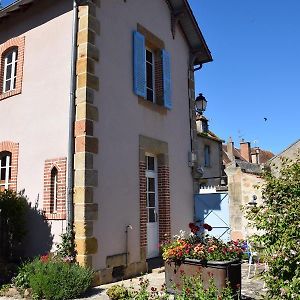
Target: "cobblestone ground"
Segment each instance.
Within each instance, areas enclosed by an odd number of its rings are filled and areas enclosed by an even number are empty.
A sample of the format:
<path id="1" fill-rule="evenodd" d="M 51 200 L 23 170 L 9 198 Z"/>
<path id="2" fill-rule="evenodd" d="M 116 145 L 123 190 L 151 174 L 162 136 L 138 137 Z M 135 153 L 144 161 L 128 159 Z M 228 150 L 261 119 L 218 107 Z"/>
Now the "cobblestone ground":
<path id="1" fill-rule="evenodd" d="M 248 265 L 243 263 L 242 268 L 242 300 L 259 300 L 265 292 L 264 285 L 262 281 L 258 276 L 253 276 L 254 271 L 254 267 L 252 265 L 250 277 L 251 278 L 247 279 L 248 271 Z M 106 294 L 106 290 L 111 286 L 118 283 L 109 284 L 96 287 L 90 290 L 84 297 L 80 298 L 82 300 L 91 300 L 100 299 L 107 300 L 109 299 Z M 165 280 L 165 276 L 164 272 L 154 271 L 155 272 L 145 275 L 144 277 L 148 278 L 151 286 L 160 289 L 163 284 Z M 138 287 L 139 281 L 139 277 L 128 280 L 124 280 L 123 282 L 119 282 L 119 284 L 122 283 L 126 286 L 129 287 L 129 286 Z M 0 297 L 1 300 L 21 299 L 20 295 L 12 292 L 11 297 Z M 263 271 L 263 268 L 259 268 L 258 273 Z M 169 299 L 173 299 L 172 295 Z"/>

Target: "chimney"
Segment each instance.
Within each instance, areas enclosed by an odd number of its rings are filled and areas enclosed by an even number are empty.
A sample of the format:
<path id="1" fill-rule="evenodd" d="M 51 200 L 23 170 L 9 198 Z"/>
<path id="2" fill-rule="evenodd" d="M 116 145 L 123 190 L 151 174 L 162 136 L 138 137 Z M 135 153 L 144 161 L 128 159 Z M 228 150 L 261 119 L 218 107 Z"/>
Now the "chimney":
<path id="1" fill-rule="evenodd" d="M 243 138 L 242 141 L 240 143 L 240 153 L 243 158 L 248 162 L 251 162 L 251 149 L 250 144 L 249 142 L 245 142 Z"/>
<path id="2" fill-rule="evenodd" d="M 228 158 L 232 161 L 234 161 L 235 158 L 234 153 L 234 142 L 233 142 L 231 137 L 229 137 L 229 139 L 227 143 L 227 150 Z"/>

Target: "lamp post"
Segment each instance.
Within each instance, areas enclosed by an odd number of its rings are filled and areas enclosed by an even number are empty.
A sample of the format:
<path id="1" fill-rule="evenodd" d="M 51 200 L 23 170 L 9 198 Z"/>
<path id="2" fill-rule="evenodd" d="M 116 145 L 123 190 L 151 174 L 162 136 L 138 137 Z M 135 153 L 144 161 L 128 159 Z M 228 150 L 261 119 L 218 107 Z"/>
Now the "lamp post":
<path id="1" fill-rule="evenodd" d="M 200 114 L 201 116 L 202 114 L 206 109 L 207 103 L 207 101 L 205 97 L 204 97 L 202 93 L 200 93 L 195 100 L 195 108 L 196 112 Z"/>
<path id="2" fill-rule="evenodd" d="M 257 201 L 257 196 L 255 195 L 253 195 L 251 201 L 248 202 L 248 205 L 256 207 L 257 203 L 256 199 Z"/>

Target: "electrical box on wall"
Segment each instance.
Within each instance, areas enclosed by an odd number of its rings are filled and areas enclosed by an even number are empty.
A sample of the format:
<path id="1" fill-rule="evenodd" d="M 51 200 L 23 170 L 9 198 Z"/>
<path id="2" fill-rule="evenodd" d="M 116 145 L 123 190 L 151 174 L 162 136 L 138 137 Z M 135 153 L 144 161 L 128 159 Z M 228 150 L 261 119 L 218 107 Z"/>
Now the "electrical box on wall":
<path id="1" fill-rule="evenodd" d="M 197 157 L 195 153 L 191 151 L 188 153 L 188 163 L 189 167 L 194 167 L 196 162 L 197 162 Z"/>

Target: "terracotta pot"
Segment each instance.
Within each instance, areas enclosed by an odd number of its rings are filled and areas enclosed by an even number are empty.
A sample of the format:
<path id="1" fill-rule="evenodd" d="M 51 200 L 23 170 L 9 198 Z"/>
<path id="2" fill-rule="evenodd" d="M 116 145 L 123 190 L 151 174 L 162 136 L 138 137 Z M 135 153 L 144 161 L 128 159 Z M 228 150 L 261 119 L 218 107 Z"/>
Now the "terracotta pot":
<path id="1" fill-rule="evenodd" d="M 239 259 L 228 261 L 208 261 L 206 264 L 201 261 L 193 259 L 186 259 L 180 266 L 176 266 L 175 263 L 165 263 L 165 276 L 167 291 L 173 293 L 180 291 L 182 287 L 182 273 L 187 276 L 191 276 L 200 275 L 203 283 L 204 287 L 207 288 L 209 283 L 209 279 L 213 277 L 215 284 L 219 291 L 220 291 L 225 287 L 228 280 L 232 289 L 235 295 L 235 299 L 240 299 L 241 283 L 241 262 Z M 176 291 L 173 289 L 176 285 Z"/>

